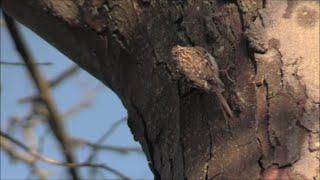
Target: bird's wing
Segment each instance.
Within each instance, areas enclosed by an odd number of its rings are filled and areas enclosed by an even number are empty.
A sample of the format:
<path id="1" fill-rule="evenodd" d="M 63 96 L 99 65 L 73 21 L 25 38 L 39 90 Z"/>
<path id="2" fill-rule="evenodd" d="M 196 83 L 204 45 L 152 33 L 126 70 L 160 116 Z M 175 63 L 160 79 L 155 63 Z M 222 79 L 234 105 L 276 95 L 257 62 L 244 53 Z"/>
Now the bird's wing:
<path id="1" fill-rule="evenodd" d="M 204 48 L 198 46 L 194 47 L 203 54 L 204 54 L 204 57 L 208 60 L 210 60 L 207 62 L 211 64 L 208 64 L 208 67 L 210 67 L 214 74 L 214 75 L 218 77 L 219 75 L 219 68 L 217 63 L 214 57 Z"/>

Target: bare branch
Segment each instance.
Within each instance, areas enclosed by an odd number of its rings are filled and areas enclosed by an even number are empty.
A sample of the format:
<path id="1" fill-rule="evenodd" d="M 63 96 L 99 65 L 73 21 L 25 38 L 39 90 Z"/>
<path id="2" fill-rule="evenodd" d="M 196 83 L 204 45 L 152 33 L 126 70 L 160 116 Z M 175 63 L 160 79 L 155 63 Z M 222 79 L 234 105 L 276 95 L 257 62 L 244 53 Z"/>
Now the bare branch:
<path id="1" fill-rule="evenodd" d="M 47 179 L 47 173 L 39 169 L 36 165 L 35 158 L 27 154 L 20 153 L 15 150 L 10 144 L 8 140 L 2 137 L 0 137 L 1 140 L 0 141 L 1 149 L 5 152 L 13 159 L 19 160 L 20 161 L 28 165 L 31 169 L 34 174 L 38 176 L 38 178 L 42 180 Z"/>
<path id="2" fill-rule="evenodd" d="M 124 122 L 126 122 L 127 118 L 128 117 L 125 117 L 113 123 L 112 125 L 101 138 L 100 136 L 99 140 L 94 144 L 101 144 L 115 131 L 118 126 Z M 99 150 L 98 148 L 93 148 L 92 152 L 88 158 L 87 158 L 86 162 L 92 162 Z"/>
<path id="3" fill-rule="evenodd" d="M 108 151 L 112 151 L 117 153 L 126 154 L 133 152 L 142 153 L 143 153 L 141 149 L 138 147 L 121 147 L 109 145 L 103 145 L 91 142 L 87 140 L 79 138 L 71 138 L 71 139 L 76 146 L 81 146 L 85 145 L 90 147 L 94 149 L 96 149 Z"/>
<path id="4" fill-rule="evenodd" d="M 55 78 L 53 80 L 49 81 L 49 86 L 52 88 L 56 87 L 58 85 L 73 75 L 81 69 L 76 65 L 72 65 L 72 66 L 68 68 L 60 74 Z M 31 95 L 33 96 L 29 96 L 19 99 L 18 102 L 20 103 L 24 103 L 36 100 L 41 98 L 37 95 Z"/>
<path id="5" fill-rule="evenodd" d="M 3 65 L 7 65 L 11 66 L 9 65 L 14 66 L 26 66 L 26 65 L 25 63 L 17 62 L 0 61 L 0 64 Z M 54 64 L 50 62 L 38 62 L 34 64 L 37 65 L 42 65 L 46 66 Z"/>
<path id="6" fill-rule="evenodd" d="M 82 100 L 80 100 L 80 102 L 72 107 L 68 110 L 62 114 L 62 116 L 65 120 L 66 119 L 72 115 L 77 113 L 79 112 L 85 108 L 89 107 L 91 104 L 92 99 L 97 93 L 97 92 L 103 88 L 103 86 L 98 85 L 97 87 L 91 90 L 88 91 L 90 92 L 85 93 Z"/>
<path id="7" fill-rule="evenodd" d="M 54 87 L 61 83 L 63 81 L 70 77 L 72 75 L 73 75 L 80 70 L 79 66 L 77 65 L 72 65 L 72 66 L 68 68 L 60 74 L 55 78 L 49 82 L 50 87 Z"/>
<path id="8" fill-rule="evenodd" d="M 104 164 L 99 164 L 89 163 L 83 162 L 85 163 L 70 163 L 60 162 L 56 160 L 49 158 L 45 156 L 30 148 L 21 142 L 16 139 L 12 137 L 6 133 L 0 130 L 0 136 L 10 141 L 21 148 L 25 151 L 27 152 L 35 158 L 42 161 L 47 163 L 65 167 L 73 168 L 78 167 L 82 167 L 99 168 L 103 169 L 112 173 L 118 176 L 122 179 L 130 179 L 118 171 Z"/>
<path id="9" fill-rule="evenodd" d="M 106 131 L 106 133 L 101 136 L 95 144 L 101 144 L 115 131 L 118 126 L 124 122 L 126 122 L 127 118 L 128 117 L 125 117 L 113 123 L 110 128 Z M 94 161 L 95 158 L 101 149 L 100 149 L 96 147 L 94 148 L 92 148 L 92 152 L 91 153 L 88 157 L 86 161 L 87 162 L 89 163 Z M 98 172 L 94 169 L 92 169 L 91 173 L 92 175 Z"/>
<path id="10" fill-rule="evenodd" d="M 39 71 L 34 64 L 34 60 L 32 58 L 23 41 L 15 23 L 10 17 L 5 14 L 4 13 L 4 17 L 9 31 L 14 41 L 15 45 L 23 60 L 34 82 L 37 87 L 41 97 L 48 110 L 49 114 L 48 123 L 51 128 L 53 133 L 60 144 L 62 149 L 64 153 L 63 153 L 67 162 L 74 165 L 75 159 L 72 153 L 72 150 L 68 141 L 66 133 L 64 130 L 64 126 L 61 118 L 54 104 L 50 93 L 49 88 L 46 82 L 42 77 Z M 75 168 L 76 167 L 69 167 L 69 171 L 73 179 L 79 179 L 78 175 Z"/>
<path id="11" fill-rule="evenodd" d="M 106 133 L 96 142 L 99 144 L 100 144 L 104 141 L 115 131 L 118 126 L 127 121 L 127 117 L 124 117 L 119 120 L 113 123 Z"/>
<path id="12" fill-rule="evenodd" d="M 34 159 L 33 157 L 26 154 L 23 154 L 18 152 L 10 145 L 9 141 L 5 138 L 1 137 L 0 146 L 1 144 L 1 149 L 5 151 L 9 156 L 15 158 L 13 159 L 18 159 L 28 164 L 29 164 L 33 163 Z"/>
<path id="13" fill-rule="evenodd" d="M 69 109 L 65 112 L 64 112 L 62 116 L 63 116 L 64 119 L 66 119 L 75 114 L 79 112 L 85 108 L 89 107 L 91 104 L 91 100 L 87 99 L 86 99 L 82 101 Z"/>

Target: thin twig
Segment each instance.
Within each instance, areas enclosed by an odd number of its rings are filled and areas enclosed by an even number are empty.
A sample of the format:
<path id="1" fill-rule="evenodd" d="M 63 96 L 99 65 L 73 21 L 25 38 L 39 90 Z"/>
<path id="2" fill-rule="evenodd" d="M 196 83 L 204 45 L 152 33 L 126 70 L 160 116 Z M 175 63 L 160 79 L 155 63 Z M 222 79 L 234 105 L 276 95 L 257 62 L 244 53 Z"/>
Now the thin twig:
<path id="1" fill-rule="evenodd" d="M 118 126 L 127 121 L 127 117 L 124 117 L 120 119 L 113 123 L 106 133 L 101 137 L 100 138 L 96 143 L 100 144 L 106 140 L 116 129 Z"/>
<path id="2" fill-rule="evenodd" d="M 112 125 L 104 135 L 98 139 L 98 141 L 94 144 L 101 144 L 115 131 L 118 126 L 127 120 L 127 117 L 125 117 L 113 123 Z M 98 148 L 93 148 L 92 152 L 88 158 L 87 158 L 86 162 L 92 162 L 96 155 L 99 150 Z"/>
<path id="3" fill-rule="evenodd" d="M 75 159 L 72 150 L 68 141 L 66 133 L 64 130 L 64 126 L 59 114 L 52 100 L 48 85 L 41 75 L 39 71 L 34 64 L 34 60 L 30 57 L 32 57 L 25 45 L 24 41 L 23 41 L 15 23 L 10 17 L 5 14 L 4 13 L 4 17 L 9 31 L 15 44 L 16 48 L 20 54 L 34 82 L 37 87 L 40 94 L 41 98 L 44 102 L 48 110 L 49 114 L 48 122 L 51 129 L 56 138 L 60 144 L 62 149 L 63 154 L 67 162 L 74 165 Z M 76 167 L 69 167 L 69 171 L 73 179 L 77 180 L 79 178 L 75 168 Z"/>
<path id="4" fill-rule="evenodd" d="M 96 142 L 95 144 L 101 144 L 115 131 L 118 126 L 124 122 L 126 122 L 127 118 L 128 117 L 125 117 L 113 123 L 110 128 L 106 131 L 106 133 L 101 136 Z M 91 154 L 90 154 L 85 162 L 92 163 L 101 149 L 95 147 L 93 148 L 92 149 Z M 96 169 L 92 169 L 92 171 L 90 172 L 92 175 L 96 173 L 97 172 Z"/>
<path id="5" fill-rule="evenodd" d="M 5 152 L 13 159 L 15 159 L 20 161 L 30 166 L 31 169 L 34 174 L 37 175 L 40 180 L 48 179 L 46 173 L 37 167 L 35 159 L 27 154 L 20 153 L 14 149 L 6 138 L 0 137 L 1 140 L 0 141 L 1 149 Z"/>
<path id="6" fill-rule="evenodd" d="M 89 163 L 83 162 L 85 163 L 70 163 L 60 162 L 56 160 L 49 158 L 45 156 L 30 148 L 21 142 L 16 139 L 12 137 L 6 133 L 0 130 L 0 136 L 8 140 L 18 146 L 31 155 L 35 158 L 42 161 L 47 163 L 65 167 L 73 168 L 78 167 L 82 167 L 99 168 L 103 169 L 112 173 L 118 176 L 122 179 L 130 179 L 124 175 L 120 172 L 104 164 L 99 164 Z"/>
<path id="7" fill-rule="evenodd" d="M 26 65 L 25 63 L 17 62 L 0 61 L 1 66 L 2 65 L 17 66 L 26 66 Z M 38 62 L 34 65 L 41 65 L 46 66 L 51 65 L 54 63 L 48 62 Z"/>
<path id="8" fill-rule="evenodd" d="M 72 74 L 73 75 L 81 69 L 77 66 L 79 65 L 72 65 L 72 66 L 68 68 L 48 83 L 51 88 L 53 88 L 60 84 L 65 80 L 69 78 Z M 19 103 L 24 103 L 36 100 L 40 98 L 38 95 L 33 95 L 25 97 L 24 97 L 18 100 Z"/>
<path id="9" fill-rule="evenodd" d="M 30 164 L 33 163 L 34 159 L 34 158 L 26 154 L 17 152 L 14 148 L 10 145 L 9 140 L 8 140 L 5 138 L 1 136 L 1 142 L 0 140 L 1 149 L 5 151 L 5 152 L 10 155 L 9 156 L 14 158 L 17 159 L 18 159 L 26 163 L 26 164 Z"/>
<path id="10" fill-rule="evenodd" d="M 110 145 L 103 145 L 91 142 L 87 140 L 79 138 L 70 138 L 76 146 L 76 147 L 84 145 L 88 146 L 94 149 L 98 149 L 108 151 L 112 151 L 118 153 L 125 154 L 129 154 L 127 153 L 133 152 L 142 153 L 142 150 L 138 147 L 122 147 Z"/>
<path id="11" fill-rule="evenodd" d="M 80 112 L 84 109 L 89 107 L 90 106 L 92 102 L 91 103 L 91 99 L 85 99 L 69 109 L 65 112 L 62 115 L 63 118 L 66 119 L 71 118 L 69 117 Z"/>
<path id="12" fill-rule="evenodd" d="M 50 87 L 54 87 L 61 83 L 63 81 L 70 77 L 70 76 L 74 74 L 80 70 L 79 66 L 75 64 L 68 68 L 52 80 L 50 82 L 49 81 Z"/>
<path id="13" fill-rule="evenodd" d="M 93 97 L 97 95 L 98 91 L 102 90 L 104 87 L 99 85 L 98 86 L 93 89 L 92 89 L 85 93 L 83 97 L 78 104 L 76 104 L 65 112 L 63 113 L 62 114 L 63 119 L 67 119 L 74 114 L 75 114 L 79 112 L 85 108 L 89 107 L 91 105 Z"/>

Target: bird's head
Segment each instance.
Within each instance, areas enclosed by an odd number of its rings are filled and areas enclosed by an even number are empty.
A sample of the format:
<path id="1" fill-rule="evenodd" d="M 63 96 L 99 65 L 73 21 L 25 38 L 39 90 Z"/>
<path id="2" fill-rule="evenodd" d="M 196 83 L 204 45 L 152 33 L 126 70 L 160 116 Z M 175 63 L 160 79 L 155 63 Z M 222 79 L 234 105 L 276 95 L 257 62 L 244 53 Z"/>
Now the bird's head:
<path id="1" fill-rule="evenodd" d="M 174 54 L 180 53 L 181 52 L 185 50 L 187 48 L 179 45 L 177 45 L 175 46 L 171 49 L 171 53 Z"/>
<path id="2" fill-rule="evenodd" d="M 178 57 L 182 54 L 187 50 L 187 47 L 179 46 L 181 45 L 178 45 L 174 46 L 171 50 L 171 54 L 173 58 L 174 56 L 174 58 Z"/>

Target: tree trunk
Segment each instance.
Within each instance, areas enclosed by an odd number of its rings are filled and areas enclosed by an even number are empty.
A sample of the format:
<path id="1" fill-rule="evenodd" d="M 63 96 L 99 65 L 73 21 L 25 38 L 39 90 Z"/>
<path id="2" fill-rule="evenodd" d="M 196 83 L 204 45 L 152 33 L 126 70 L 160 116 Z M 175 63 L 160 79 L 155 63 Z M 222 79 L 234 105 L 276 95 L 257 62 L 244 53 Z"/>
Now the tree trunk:
<path id="1" fill-rule="evenodd" d="M 192 0 L 186 1 L 124 0 L 2 0 L 2 9 L 12 17 L 29 27 L 118 94 L 128 111 L 129 117 L 128 122 L 135 139 L 140 142 L 156 179 L 274 179 L 278 178 L 305 179 L 319 179 L 319 40 L 319 1 L 239 0 Z M 222 71 L 220 75 L 226 86 L 224 93 L 238 120 L 226 121 L 219 106 L 216 95 L 194 88 L 182 78 L 177 80 L 172 75 L 172 60 L 170 54 L 171 47 L 178 44 L 204 47 L 215 56 Z"/>

